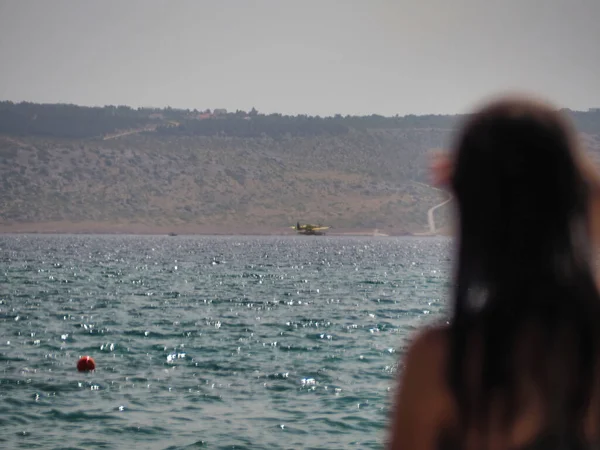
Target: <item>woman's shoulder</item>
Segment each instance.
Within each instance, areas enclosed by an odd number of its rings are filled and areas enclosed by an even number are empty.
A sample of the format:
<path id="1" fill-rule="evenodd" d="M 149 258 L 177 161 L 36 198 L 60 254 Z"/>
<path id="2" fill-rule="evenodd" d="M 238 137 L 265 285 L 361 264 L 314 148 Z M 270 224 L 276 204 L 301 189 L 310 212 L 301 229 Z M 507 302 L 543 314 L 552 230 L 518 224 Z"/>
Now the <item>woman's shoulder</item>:
<path id="1" fill-rule="evenodd" d="M 412 340 L 408 348 L 405 358 L 405 365 L 411 363 L 416 366 L 424 365 L 429 366 L 436 364 L 444 364 L 447 358 L 449 346 L 449 326 L 432 326 L 419 331 Z"/>
<path id="2" fill-rule="evenodd" d="M 449 346 L 449 335 L 447 327 L 429 327 L 419 331 L 411 341 L 405 354 L 401 357 L 402 367 L 399 371 L 399 388 L 396 396 L 394 417 L 392 421 L 391 440 L 390 448 L 436 448 L 439 430 L 449 427 L 453 422 L 453 416 L 454 412 L 452 400 L 445 381 L 445 368 Z"/>
<path id="3" fill-rule="evenodd" d="M 402 358 L 403 366 L 401 371 L 403 383 L 418 391 L 424 388 L 427 393 L 426 396 L 435 401 L 439 400 L 441 396 L 446 397 L 447 391 L 447 364 L 449 353 L 449 328 L 439 326 L 422 329 L 412 340 L 406 352 Z M 425 397 L 421 397 L 422 402 Z"/>

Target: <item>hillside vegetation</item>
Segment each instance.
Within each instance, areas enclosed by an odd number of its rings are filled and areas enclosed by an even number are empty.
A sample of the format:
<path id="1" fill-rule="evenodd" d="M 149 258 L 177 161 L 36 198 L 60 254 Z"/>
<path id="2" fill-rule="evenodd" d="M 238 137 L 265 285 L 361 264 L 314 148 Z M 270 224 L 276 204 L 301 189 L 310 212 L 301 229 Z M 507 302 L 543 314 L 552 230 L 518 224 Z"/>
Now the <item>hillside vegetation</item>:
<path id="1" fill-rule="evenodd" d="M 463 119 L 459 116 L 353 117 L 338 116 L 326 118 L 302 116 L 263 115 L 254 110 L 249 112 L 199 111 L 164 109 L 133 109 L 126 107 L 85 108 L 72 105 L 46 105 L 0 102 L 0 230 L 114 231 L 165 230 L 199 232 L 231 230 L 240 232 L 281 231 L 297 221 L 320 222 L 340 229 L 374 229 L 391 234 L 427 231 L 427 209 L 447 199 L 445 194 L 427 185 L 427 151 L 449 145 L 454 127 Z M 587 146 L 595 153 L 600 149 L 600 113 L 570 112 Z M 445 225 L 448 215 L 448 207 L 436 211 L 437 226 Z"/>

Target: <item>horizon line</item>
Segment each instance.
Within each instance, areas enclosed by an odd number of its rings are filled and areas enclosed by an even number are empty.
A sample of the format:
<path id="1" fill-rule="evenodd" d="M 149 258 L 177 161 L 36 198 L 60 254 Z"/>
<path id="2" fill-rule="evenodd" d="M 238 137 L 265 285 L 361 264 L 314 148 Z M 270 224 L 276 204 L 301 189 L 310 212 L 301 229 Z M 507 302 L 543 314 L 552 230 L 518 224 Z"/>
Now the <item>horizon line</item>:
<path id="1" fill-rule="evenodd" d="M 277 115 L 293 117 L 302 116 L 324 118 L 333 118 L 340 115 L 342 118 L 353 117 L 364 117 L 377 116 L 387 118 L 393 118 L 433 116 L 464 116 L 471 113 L 427 113 L 419 114 L 411 113 L 402 115 L 398 113 L 394 115 L 387 115 L 373 112 L 369 114 L 347 114 L 339 113 L 323 115 L 319 114 L 301 113 L 294 114 L 277 112 L 262 112 L 254 107 L 247 111 L 243 109 L 237 108 L 233 111 L 226 108 L 217 107 L 213 108 L 192 108 L 174 107 L 169 105 L 165 106 L 133 106 L 125 104 L 103 104 L 105 105 L 93 104 L 95 105 L 67 102 L 40 102 L 25 100 L 18 101 L 6 99 L 0 99 L 0 103 L 11 103 L 15 105 L 24 104 L 39 105 L 41 106 L 50 105 L 73 106 L 83 108 L 107 108 L 112 107 L 117 108 L 122 107 L 134 110 L 168 110 L 194 112 L 192 111 L 202 112 L 208 110 L 212 112 L 219 109 L 227 111 L 227 114 L 238 112 L 242 112 L 249 113 L 253 108 L 260 116 Z M 600 112 L 600 107 L 589 107 L 585 110 L 572 109 L 567 107 L 560 107 L 559 111 L 579 112 L 583 113 L 594 112 Z"/>

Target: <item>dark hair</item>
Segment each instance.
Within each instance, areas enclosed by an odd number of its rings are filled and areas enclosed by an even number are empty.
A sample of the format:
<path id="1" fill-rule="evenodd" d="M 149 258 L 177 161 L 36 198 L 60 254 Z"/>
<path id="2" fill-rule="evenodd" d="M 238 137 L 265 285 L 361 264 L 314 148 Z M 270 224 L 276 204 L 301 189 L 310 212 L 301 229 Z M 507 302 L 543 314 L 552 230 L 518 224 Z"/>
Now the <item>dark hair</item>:
<path id="1" fill-rule="evenodd" d="M 456 145 L 452 189 L 457 200 L 458 224 L 458 260 L 450 338 L 449 382 L 459 409 L 461 438 L 469 430 L 485 436 L 491 421 L 508 431 L 524 400 L 523 380 L 533 381 L 542 402 L 544 431 L 556 437 L 556 443 L 566 436 L 583 436 L 583 424 L 595 384 L 594 377 L 600 349 L 600 339 L 596 330 L 600 325 L 600 297 L 594 280 L 592 250 L 589 228 L 589 183 L 584 174 L 573 130 L 557 110 L 531 100 L 512 98 L 495 101 L 468 118 Z M 491 417 L 492 408 L 499 416 Z"/>

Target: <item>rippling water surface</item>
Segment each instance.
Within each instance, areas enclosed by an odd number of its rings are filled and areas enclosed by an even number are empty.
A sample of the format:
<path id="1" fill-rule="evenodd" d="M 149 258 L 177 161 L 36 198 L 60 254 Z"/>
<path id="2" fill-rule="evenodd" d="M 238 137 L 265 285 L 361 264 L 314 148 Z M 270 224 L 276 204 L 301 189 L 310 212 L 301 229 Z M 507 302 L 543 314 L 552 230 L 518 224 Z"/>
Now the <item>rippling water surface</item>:
<path id="1" fill-rule="evenodd" d="M 407 337 L 427 320 L 440 318 L 448 285 L 449 240 L 438 238 L 292 237 L 77 236 L 0 236 L 0 448 L 12 448 L 265 449 L 301 449 L 382 448 L 397 364 Z M 81 355 L 92 355 L 98 367 L 94 373 L 77 373 L 75 364 Z"/>

